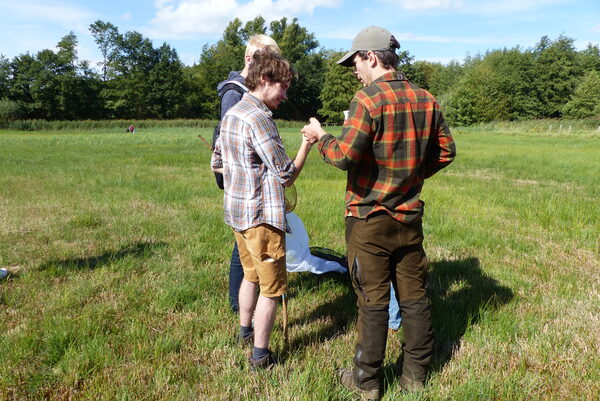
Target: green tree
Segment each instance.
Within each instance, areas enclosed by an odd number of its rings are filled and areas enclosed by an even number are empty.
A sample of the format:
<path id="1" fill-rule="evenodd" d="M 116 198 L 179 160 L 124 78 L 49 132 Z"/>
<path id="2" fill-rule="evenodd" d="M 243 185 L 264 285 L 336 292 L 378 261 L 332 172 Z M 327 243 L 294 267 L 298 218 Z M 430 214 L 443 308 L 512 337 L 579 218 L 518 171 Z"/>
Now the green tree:
<path id="1" fill-rule="evenodd" d="M 69 120 L 87 118 L 99 118 L 103 116 L 103 108 L 99 97 L 100 87 L 100 82 L 96 74 L 90 69 L 87 61 L 80 61 L 77 56 L 77 50 L 78 40 L 74 33 L 72 32 L 62 38 L 57 45 L 55 75 L 58 86 L 58 91 L 55 101 L 57 104 L 58 110 L 56 114 L 51 116 L 52 119 L 67 119 Z"/>
<path id="2" fill-rule="evenodd" d="M 579 52 L 579 62 L 583 71 L 588 72 L 594 70 L 600 72 L 600 46 L 589 43 L 585 49 Z"/>
<path id="3" fill-rule="evenodd" d="M 464 67 L 458 62 L 453 60 L 445 66 L 440 63 L 436 63 L 432 65 L 433 69 L 432 75 L 429 80 L 429 86 L 428 90 L 436 97 L 448 94 L 453 86 L 458 82 L 464 73 Z"/>
<path id="4" fill-rule="evenodd" d="M 201 107 L 202 102 L 200 80 L 198 77 L 199 72 L 195 65 L 193 66 L 184 66 L 182 69 L 182 97 L 180 101 L 180 110 L 179 117 L 188 118 L 197 118 L 203 115 Z"/>
<path id="5" fill-rule="evenodd" d="M 175 50 L 165 43 L 158 50 L 158 58 L 148 76 L 149 91 L 147 95 L 146 99 L 152 118 L 166 119 L 179 116 L 182 108 L 181 99 L 184 87 L 183 70 L 182 65 Z"/>
<path id="6" fill-rule="evenodd" d="M 33 98 L 31 93 L 31 89 L 35 81 L 37 66 L 35 58 L 28 53 L 26 53 L 15 57 L 10 61 L 10 67 L 9 98 L 17 103 L 21 114 L 23 118 L 35 118 L 33 102 Z"/>
<path id="7" fill-rule="evenodd" d="M 108 77 L 110 64 L 111 64 L 116 56 L 118 45 L 118 39 L 119 37 L 118 28 L 111 23 L 98 20 L 91 24 L 89 28 L 95 41 L 98 46 L 103 57 L 103 61 L 97 64 L 102 67 L 102 77 L 103 81 L 107 81 Z"/>
<path id="8" fill-rule="evenodd" d="M 131 31 L 117 37 L 117 48 L 114 59 L 109 66 L 109 78 L 102 92 L 102 96 L 105 101 L 106 108 L 110 111 L 113 117 L 122 118 L 151 118 L 152 114 L 148 107 L 147 96 L 150 90 L 148 77 L 157 59 L 157 53 L 150 40 L 138 32 Z"/>
<path id="9" fill-rule="evenodd" d="M 424 61 L 417 61 L 413 63 L 413 77 L 411 82 L 417 85 L 423 89 L 429 90 L 435 73 L 435 64 L 430 62 Z"/>
<path id="10" fill-rule="evenodd" d="M 548 117 L 553 118 L 560 117 L 562 108 L 567 101 L 573 94 L 577 83 L 583 72 L 574 45 L 574 40 L 565 36 L 561 35 L 554 41 L 550 40 L 547 36 L 542 37 L 537 45 L 532 51 L 534 56 L 536 66 L 534 75 L 538 94 L 540 109 L 540 117 Z"/>
<path id="11" fill-rule="evenodd" d="M 10 61 L 4 56 L 0 54 L 0 99 L 7 98 L 9 94 L 10 84 Z"/>
<path id="12" fill-rule="evenodd" d="M 590 69 L 580 81 L 571 100 L 570 99 L 562 109 L 563 115 L 567 118 L 582 118 L 600 116 L 600 72 Z"/>
<path id="13" fill-rule="evenodd" d="M 30 100 L 28 100 L 28 110 L 29 118 L 42 118 L 50 120 L 94 118 L 101 116 L 102 108 L 98 100 L 98 79 L 89 68 L 87 62 L 80 62 L 77 57 L 77 38 L 72 32 L 62 38 L 58 44 L 56 52 L 46 49 L 38 52 L 36 56 L 27 62 L 29 67 L 25 70 L 18 68 L 14 71 L 15 82 L 28 83 L 27 90 Z M 16 84 L 22 88 L 22 96 L 25 92 L 25 85 Z"/>
<path id="14" fill-rule="evenodd" d="M 522 52 L 519 48 L 498 50 L 487 53 L 485 57 L 471 60 L 463 76 L 453 88 L 448 96 L 443 98 L 443 104 L 446 108 L 448 120 L 452 123 L 464 125 L 495 120 L 511 120 L 536 117 L 539 109 L 537 90 L 535 83 L 535 66 L 531 52 Z"/>
<path id="15" fill-rule="evenodd" d="M 325 118 L 326 122 L 337 124 L 343 122 L 343 111 L 348 109 L 350 101 L 361 85 L 354 75 L 351 68 L 345 67 L 337 64 L 337 61 L 343 56 L 344 52 L 331 52 L 327 54 L 327 60 L 326 64 L 327 68 L 324 79 L 324 84 L 321 92 L 319 98 L 322 104 L 322 108 L 318 110 L 318 114 Z"/>
<path id="16" fill-rule="evenodd" d="M 287 94 L 289 100 L 281 104 L 275 115 L 279 118 L 291 120 L 303 120 L 316 115 L 321 106 L 319 96 L 324 82 L 325 66 L 323 55 L 316 51 L 319 44 L 313 33 L 309 33 L 306 28 L 299 25 L 296 17 L 289 23 L 286 17 L 280 20 L 271 22 L 270 27 L 272 33 L 271 37 L 278 43 L 283 55 L 292 65 L 298 77 L 293 80 Z"/>

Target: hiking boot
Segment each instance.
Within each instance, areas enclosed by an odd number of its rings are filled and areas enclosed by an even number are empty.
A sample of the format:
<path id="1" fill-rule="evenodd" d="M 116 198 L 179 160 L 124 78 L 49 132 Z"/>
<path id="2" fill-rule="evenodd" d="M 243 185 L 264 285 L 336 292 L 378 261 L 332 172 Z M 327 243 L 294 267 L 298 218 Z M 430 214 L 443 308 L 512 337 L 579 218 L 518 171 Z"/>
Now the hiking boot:
<path id="1" fill-rule="evenodd" d="M 277 362 L 270 350 L 264 357 L 258 359 L 254 359 L 251 354 L 248 359 L 250 366 L 251 370 L 271 370 Z"/>
<path id="2" fill-rule="evenodd" d="M 350 369 L 342 368 L 337 370 L 337 375 L 340 380 L 341 384 L 347 389 L 353 393 L 361 397 L 362 400 L 369 401 L 376 401 L 380 400 L 380 388 L 365 390 L 360 388 L 355 384 L 353 376 L 353 371 Z"/>
<path id="3" fill-rule="evenodd" d="M 245 347 L 253 344 L 254 336 L 254 331 L 251 332 L 251 333 L 245 336 L 242 336 L 240 332 L 237 335 L 237 342 L 238 346 Z"/>
<path id="4" fill-rule="evenodd" d="M 424 388 L 424 383 L 421 381 L 412 379 L 408 376 L 406 375 L 402 375 L 399 380 L 400 385 L 402 389 L 402 390 L 411 392 L 422 391 Z"/>

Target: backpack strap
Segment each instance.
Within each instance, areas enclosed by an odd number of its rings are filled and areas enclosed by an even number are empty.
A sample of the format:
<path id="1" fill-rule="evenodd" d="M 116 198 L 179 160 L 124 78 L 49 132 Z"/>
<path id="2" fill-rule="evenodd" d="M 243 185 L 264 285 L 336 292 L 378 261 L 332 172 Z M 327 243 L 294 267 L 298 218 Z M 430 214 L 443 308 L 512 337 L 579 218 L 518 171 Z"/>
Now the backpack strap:
<path id="1" fill-rule="evenodd" d="M 223 94 L 224 95 L 227 91 L 232 90 L 234 90 L 243 95 L 245 93 L 249 92 L 249 89 L 243 84 L 238 81 L 234 80 L 231 80 L 224 83 L 222 89 L 218 92 Z"/>

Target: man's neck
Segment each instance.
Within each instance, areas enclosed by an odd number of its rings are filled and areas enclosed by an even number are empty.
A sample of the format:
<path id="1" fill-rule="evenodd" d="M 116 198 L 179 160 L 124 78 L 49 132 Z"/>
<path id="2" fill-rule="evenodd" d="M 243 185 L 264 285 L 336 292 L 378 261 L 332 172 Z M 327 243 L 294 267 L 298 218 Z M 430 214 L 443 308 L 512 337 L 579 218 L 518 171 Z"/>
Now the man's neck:
<path id="1" fill-rule="evenodd" d="M 252 91 L 247 92 L 254 97 L 258 99 L 264 103 L 264 92 L 262 87 L 259 87 Z"/>
<path id="2" fill-rule="evenodd" d="M 378 79 L 382 76 L 386 74 L 386 73 L 395 72 L 396 70 L 392 68 L 385 68 L 379 65 L 377 65 L 372 71 L 372 81 L 374 81 Z"/>
<path id="3" fill-rule="evenodd" d="M 247 78 L 249 70 L 249 64 L 245 64 L 244 68 L 240 73 L 241 76 L 245 78 L 243 79 Z"/>

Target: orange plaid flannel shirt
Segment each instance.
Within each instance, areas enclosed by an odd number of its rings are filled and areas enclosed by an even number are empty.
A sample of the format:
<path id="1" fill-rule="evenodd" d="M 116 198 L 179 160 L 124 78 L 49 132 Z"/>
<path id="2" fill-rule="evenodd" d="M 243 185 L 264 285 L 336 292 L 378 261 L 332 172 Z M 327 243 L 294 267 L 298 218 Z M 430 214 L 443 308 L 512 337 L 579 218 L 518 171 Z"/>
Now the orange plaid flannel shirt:
<path id="1" fill-rule="evenodd" d="M 454 141 L 437 102 L 431 94 L 408 82 L 402 73 L 394 71 L 385 74 L 366 87 L 357 92 L 350 105 L 349 116 L 344 124 L 341 136 L 337 138 L 329 134 L 322 137 L 317 147 L 325 161 L 348 172 L 346 199 L 346 216 L 362 218 L 379 211 L 385 211 L 397 220 L 406 223 L 419 220 L 423 213 L 424 202 L 419 199 L 424 180 L 452 162 L 456 153 Z"/>

